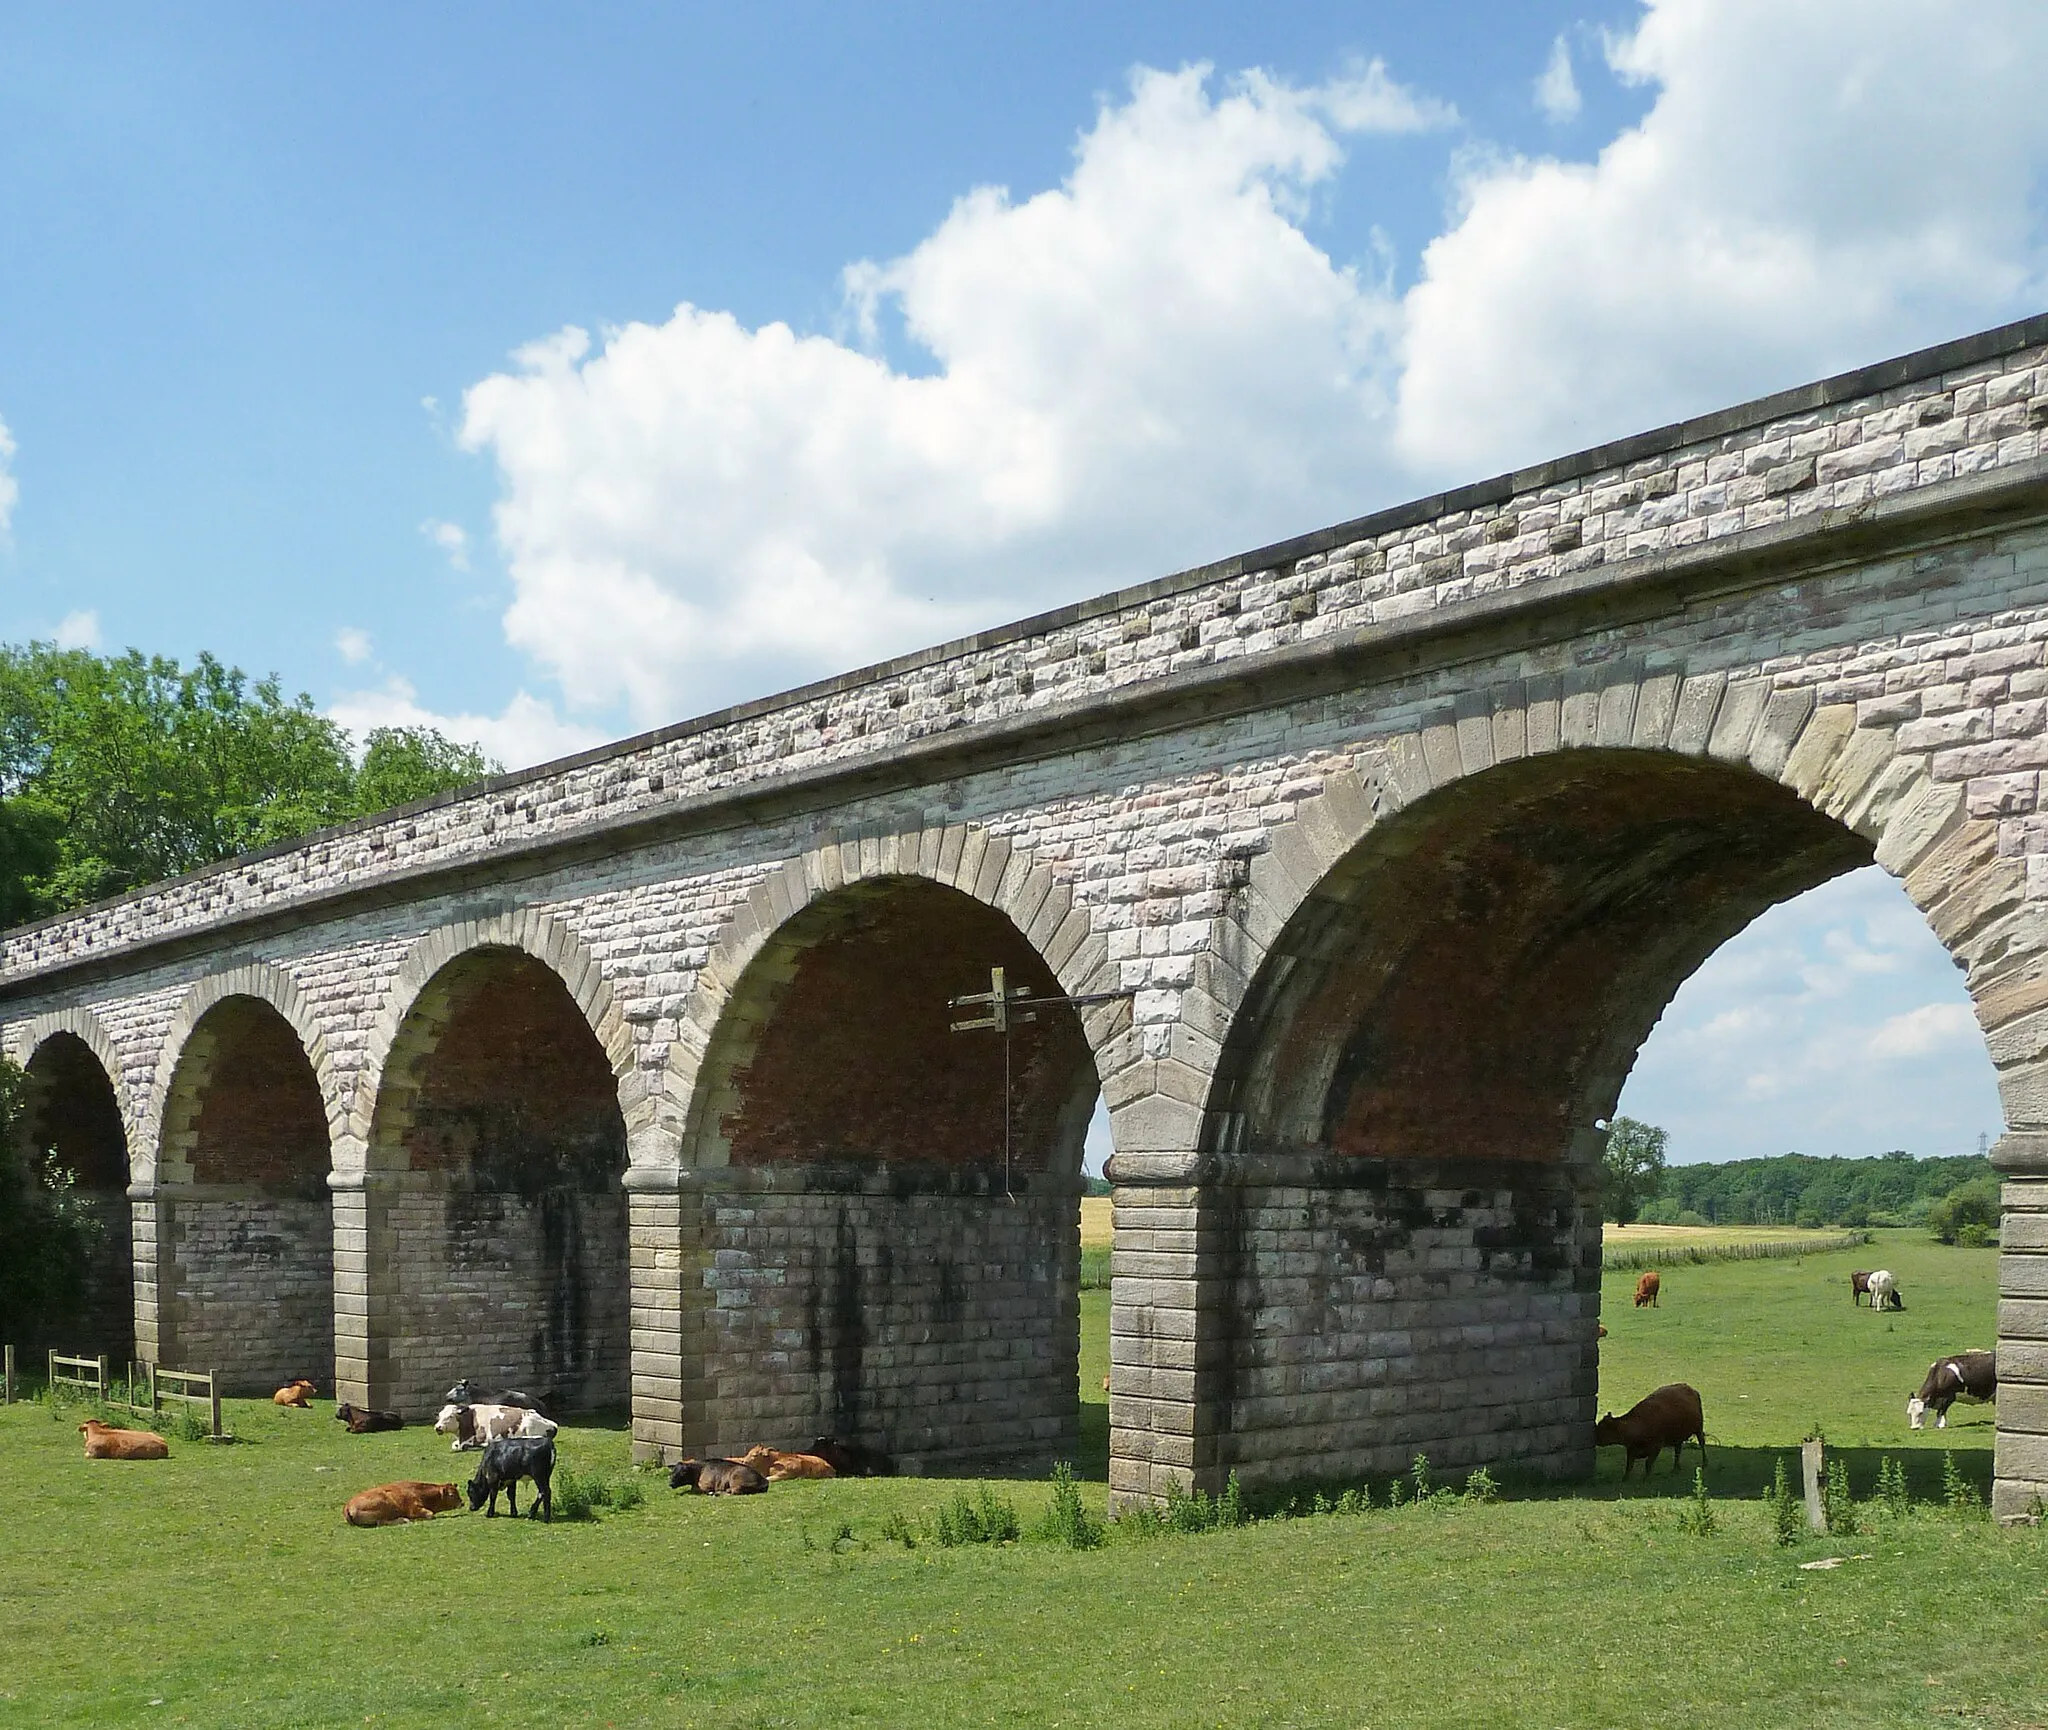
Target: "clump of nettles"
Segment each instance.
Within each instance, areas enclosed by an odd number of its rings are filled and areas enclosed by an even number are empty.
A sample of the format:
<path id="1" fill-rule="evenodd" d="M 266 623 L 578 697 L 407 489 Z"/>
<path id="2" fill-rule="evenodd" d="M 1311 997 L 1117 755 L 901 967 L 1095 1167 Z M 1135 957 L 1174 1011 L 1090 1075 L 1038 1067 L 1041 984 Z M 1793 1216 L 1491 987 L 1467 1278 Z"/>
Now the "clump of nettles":
<path id="1" fill-rule="evenodd" d="M 1033 1535 L 1073 1550 L 1087 1550 L 1099 1547 L 1106 1537 L 1104 1522 L 1092 1514 L 1085 1505 L 1071 1465 L 1062 1460 L 1055 1465 L 1052 1475 L 1053 1495 Z"/>
<path id="2" fill-rule="evenodd" d="M 1823 1510 L 1828 1533 L 1833 1536 L 1846 1537 L 1857 1535 L 1859 1528 L 1845 1463 L 1838 1458 L 1826 1462 L 1823 1487 Z"/>
<path id="3" fill-rule="evenodd" d="M 973 1493 L 961 1489 L 950 1502 L 940 1506 L 932 1520 L 937 1543 L 946 1548 L 985 1543 L 998 1544 L 1017 1541 L 1022 1530 L 1014 1504 L 984 1483 Z"/>
<path id="4" fill-rule="evenodd" d="M 1971 1513 L 1982 1511 L 1982 1498 L 1976 1487 L 1967 1480 L 1956 1466 L 1952 1453 L 1945 1451 L 1943 1455 L 1942 1489 L 1944 1503 L 1952 1512 Z"/>
<path id="5" fill-rule="evenodd" d="M 578 1472 L 565 1463 L 558 1465 L 552 1478 L 550 1499 L 554 1516 L 572 1521 L 596 1519 L 600 1510 L 624 1511 L 641 1506 L 645 1499 L 644 1489 L 637 1479 L 629 1475 L 620 1481 L 595 1471 Z"/>
<path id="6" fill-rule="evenodd" d="M 1887 1516 L 1891 1518 L 1903 1518 L 1911 1512 L 1911 1496 L 1902 1462 L 1888 1455 L 1881 1457 L 1875 1497 L 1882 1505 Z"/>
<path id="7" fill-rule="evenodd" d="M 1718 1520 L 1708 1495 L 1703 1469 L 1696 1467 L 1694 1488 L 1689 1503 L 1679 1512 L 1680 1529 L 1698 1537 L 1712 1536 L 1718 1528 Z"/>
<path id="8" fill-rule="evenodd" d="M 1780 1546 L 1792 1546 L 1802 1536 L 1803 1512 L 1800 1500 L 1791 1489 L 1785 1460 L 1781 1457 L 1775 1465 L 1770 1501 L 1775 1542 Z"/>

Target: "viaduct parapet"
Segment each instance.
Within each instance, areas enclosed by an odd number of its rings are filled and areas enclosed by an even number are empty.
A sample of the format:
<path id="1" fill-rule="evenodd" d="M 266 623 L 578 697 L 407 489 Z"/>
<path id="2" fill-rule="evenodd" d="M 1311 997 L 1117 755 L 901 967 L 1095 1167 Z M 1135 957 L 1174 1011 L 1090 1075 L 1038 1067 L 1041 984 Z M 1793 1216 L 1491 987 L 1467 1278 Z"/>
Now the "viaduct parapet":
<path id="1" fill-rule="evenodd" d="M 0 1040 L 31 1074 L 30 1149 L 62 1156 L 110 1217 L 94 1306 L 65 1339 L 172 1365 L 219 1364 L 243 1388 L 329 1373 L 344 1398 L 422 1415 L 459 1374 L 537 1384 L 572 1406 L 628 1406 L 645 1455 L 841 1433 L 927 1468 L 1043 1461 L 1075 1449 L 1081 1144 L 1098 1096 L 1113 1131 L 1112 1493 L 1398 1472 L 1412 1456 L 1565 1477 L 1590 1470 L 1596 1385 L 1602 1129 L 1641 1042 L 1689 972 L 1762 910 L 1873 859 L 1900 881 L 1966 977 L 2004 1101 L 1997 1511 L 2016 1515 L 2048 1486 L 2048 756 L 2048 319 L 2036 319 L 1432 498 L 237 860 L 0 938 Z M 948 996 L 985 987 L 991 965 L 1041 994 L 1116 995 L 1015 1029 L 1007 1086 L 994 1037 L 949 1033 Z"/>

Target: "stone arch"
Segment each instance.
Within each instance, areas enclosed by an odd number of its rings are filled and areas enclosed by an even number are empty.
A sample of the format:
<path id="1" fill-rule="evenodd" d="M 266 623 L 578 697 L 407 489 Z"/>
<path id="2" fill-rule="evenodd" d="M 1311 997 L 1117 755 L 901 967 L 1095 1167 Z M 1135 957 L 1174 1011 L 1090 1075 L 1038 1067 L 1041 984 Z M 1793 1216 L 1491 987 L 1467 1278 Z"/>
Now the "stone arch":
<path id="1" fill-rule="evenodd" d="M 98 1061 L 114 1091 L 121 1110 L 124 1134 L 131 1137 L 129 1159 L 133 1160 L 132 1113 L 125 1068 L 110 1034 L 98 1016 L 88 1008 L 71 1008 L 48 1012 L 11 1025 L 6 1029 L 5 1050 L 24 1069 L 47 1040 L 60 1033 L 78 1039 Z"/>
<path id="2" fill-rule="evenodd" d="M 701 1085 L 719 1031 L 749 970 L 775 936 L 814 904 L 849 887 L 890 878 L 916 879 L 955 889 L 1004 915 L 1070 996 L 1116 990 L 1120 970 L 1069 889 L 1027 851 L 975 824 L 940 824 L 913 830 L 867 832 L 829 839 L 771 872 L 727 921 L 690 993 L 663 1079 L 663 1115 L 687 1164 L 708 1139 L 706 1117 L 712 1106 Z M 1104 1092 L 1114 1103 L 1144 1060 L 1127 1004 L 1111 1003 L 1085 1010 L 1082 1020 Z"/>
<path id="3" fill-rule="evenodd" d="M 1809 688 L 1774 689 L 1771 679 L 1624 673 L 1604 679 L 1514 681 L 1477 694 L 1413 732 L 1370 743 L 1325 773 L 1321 794 L 1268 832 L 1267 851 L 1252 859 L 1183 1005 L 1183 1019 L 1217 1044 L 1198 1141 L 1219 1152 L 1236 1146 L 1244 1125 L 1233 1120 L 1231 1059 L 1224 1049 L 1273 992 L 1313 901 L 1375 835 L 1427 800 L 1433 808 L 1498 771 L 1589 751 L 1749 774 L 1812 817 L 1805 836 L 1816 852 L 1811 873 L 1791 864 L 1776 900 L 1872 859 L 1900 881 L 1966 975 L 1994 1056 L 2009 1124 L 2016 1130 L 2048 1119 L 2048 986 L 2037 945 L 2024 933 L 2025 863 L 1997 855 L 1997 821 L 1968 813 L 1962 783 L 1934 781 L 1927 753 L 1901 749 L 1890 724 L 1858 725 L 1855 704 L 1818 704 Z M 1663 961 L 1673 986 L 1766 903 L 1740 909 L 1733 925 L 1706 924 Z M 1625 1046 L 1602 1060 L 1616 1090 L 1662 999 Z"/>
<path id="4" fill-rule="evenodd" d="M 653 1119 L 653 1109 L 640 1082 L 634 1037 L 615 995 L 595 957 L 569 925 L 536 909 L 505 910 L 436 928 L 415 941 L 401 965 L 370 1032 L 359 1079 L 346 1118 L 347 1147 L 358 1163 L 368 1157 L 379 1102 L 397 1045 L 411 1027 L 422 995 L 451 963 L 476 950 L 515 950 L 539 962 L 558 976 L 603 1049 L 616 1081 L 631 1144 L 639 1140 L 636 1132 Z"/>
<path id="5" fill-rule="evenodd" d="M 161 1177 L 161 1153 L 167 1115 L 172 1109 L 173 1091 L 193 1035 L 207 1015 L 229 997 L 253 998 L 275 1010 L 292 1029 L 318 1084 L 333 1160 L 338 1163 L 349 1127 L 344 1096 L 339 1087 L 323 1024 L 294 977 L 271 963 L 256 961 L 202 979 L 187 991 L 167 1027 L 138 1128 L 136 1145 L 147 1182 Z"/>

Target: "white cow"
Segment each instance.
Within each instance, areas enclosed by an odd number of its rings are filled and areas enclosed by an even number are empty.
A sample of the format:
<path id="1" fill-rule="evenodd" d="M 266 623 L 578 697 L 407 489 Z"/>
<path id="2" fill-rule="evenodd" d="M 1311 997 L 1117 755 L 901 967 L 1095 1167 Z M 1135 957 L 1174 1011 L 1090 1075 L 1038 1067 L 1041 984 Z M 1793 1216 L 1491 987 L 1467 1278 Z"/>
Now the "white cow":
<path id="1" fill-rule="evenodd" d="M 1901 1310 L 1905 1307 L 1891 1271 L 1879 1269 L 1870 1273 L 1867 1287 L 1871 1300 L 1871 1313 L 1880 1313 L 1887 1309 Z"/>
<path id="2" fill-rule="evenodd" d="M 504 1437 L 549 1439 L 555 1436 L 558 1425 L 530 1408 L 492 1404 L 458 1405 L 451 1404 L 443 1407 L 434 1424 L 435 1432 L 455 1435 L 451 1451 L 482 1449 L 491 1441 Z"/>

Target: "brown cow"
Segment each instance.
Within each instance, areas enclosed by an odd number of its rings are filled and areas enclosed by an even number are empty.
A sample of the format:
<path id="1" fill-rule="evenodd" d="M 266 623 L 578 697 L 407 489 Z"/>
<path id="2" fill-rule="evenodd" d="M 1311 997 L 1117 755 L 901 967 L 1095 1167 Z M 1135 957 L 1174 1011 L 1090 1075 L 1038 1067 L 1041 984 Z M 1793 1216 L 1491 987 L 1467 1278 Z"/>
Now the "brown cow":
<path id="1" fill-rule="evenodd" d="M 741 1457 L 740 1463 L 760 1473 L 772 1482 L 801 1478 L 810 1479 L 832 1478 L 837 1475 L 829 1462 L 814 1454 L 781 1451 L 762 1444 L 751 1449 Z"/>
<path id="2" fill-rule="evenodd" d="M 1871 1270 L 1855 1270 L 1849 1275 L 1852 1292 L 1852 1303 L 1860 1307 L 1861 1299 L 1868 1295 Z"/>
<path id="3" fill-rule="evenodd" d="M 680 1462 L 671 1470 L 670 1483 L 672 1488 L 686 1488 L 708 1495 L 738 1495 L 764 1493 L 768 1487 L 768 1481 L 759 1471 L 739 1461 L 721 1458 L 708 1460 L 690 1458 Z"/>
<path id="4" fill-rule="evenodd" d="M 165 1438 L 153 1432 L 112 1427 L 90 1418 L 78 1426 L 85 1439 L 85 1457 L 89 1459 L 154 1460 L 169 1458 L 170 1449 Z"/>
<path id="5" fill-rule="evenodd" d="M 1654 1269 L 1641 1273 L 1634 1292 L 1634 1307 L 1657 1306 L 1661 1284 L 1660 1275 Z"/>
<path id="6" fill-rule="evenodd" d="M 381 1485 L 361 1492 L 349 1500 L 344 1511 L 347 1523 L 359 1527 L 376 1527 L 430 1519 L 437 1513 L 460 1510 L 461 1497 L 456 1484 L 408 1480 Z"/>
<path id="7" fill-rule="evenodd" d="M 346 1401 L 337 1405 L 334 1417 L 345 1424 L 350 1434 L 361 1434 L 396 1431 L 404 1427 L 403 1419 L 398 1413 L 356 1407 Z"/>
<path id="8" fill-rule="evenodd" d="M 315 1382 L 301 1378 L 277 1390 L 273 1395 L 273 1403 L 280 1407 L 307 1409 L 309 1405 L 309 1397 L 317 1391 Z"/>
<path id="9" fill-rule="evenodd" d="M 1619 1419 L 1608 1413 L 1596 1422 L 1595 1447 L 1622 1446 L 1626 1449 L 1624 1479 L 1637 1458 L 1644 1459 L 1646 1479 L 1657 1455 L 1668 1445 L 1674 1453 L 1673 1472 L 1677 1471 L 1684 1441 L 1697 1438 L 1703 1465 L 1705 1448 L 1702 1402 L 1697 1391 L 1687 1384 L 1673 1383 L 1654 1390 Z"/>
<path id="10" fill-rule="evenodd" d="M 822 1436 L 814 1439 L 807 1452 L 827 1462 L 838 1477 L 877 1477 L 895 1475 L 895 1465 L 892 1458 L 879 1450 L 829 1436 Z"/>

